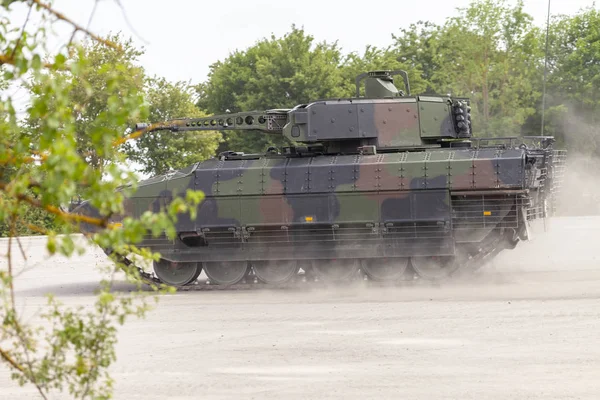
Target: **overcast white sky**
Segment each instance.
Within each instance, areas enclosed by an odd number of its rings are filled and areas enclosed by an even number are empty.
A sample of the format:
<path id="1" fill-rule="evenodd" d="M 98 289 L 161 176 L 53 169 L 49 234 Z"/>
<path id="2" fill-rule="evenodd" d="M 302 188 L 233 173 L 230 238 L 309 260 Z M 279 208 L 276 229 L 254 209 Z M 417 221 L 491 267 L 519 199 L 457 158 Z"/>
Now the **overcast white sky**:
<path id="1" fill-rule="evenodd" d="M 203 81 L 206 77 L 210 63 L 224 59 L 231 51 L 248 47 L 261 38 L 274 34 L 280 36 L 288 32 L 292 24 L 302 27 L 317 40 L 338 41 L 345 52 L 362 51 L 369 44 L 382 47 L 392 43 L 391 34 L 419 20 L 427 20 L 440 23 L 447 17 L 454 15 L 457 7 L 466 7 L 471 0 L 383 0 L 375 1 L 337 0 L 296 0 L 292 1 L 244 0 L 203 1 L 197 0 L 120 0 L 128 19 L 128 24 L 115 0 L 101 0 L 91 24 L 91 30 L 100 34 L 119 31 L 132 36 L 136 42 L 145 47 L 146 53 L 140 61 L 149 73 L 163 76 L 171 80 L 191 80 L 194 84 Z M 55 8 L 86 27 L 94 0 L 54 0 Z M 594 0 L 552 0 L 552 14 L 571 14 L 594 4 Z M 539 26 L 544 26 L 548 0 L 525 0 L 525 10 L 532 15 Z M 20 10 L 11 17 L 25 19 L 25 10 Z M 140 38 L 131 30 L 130 26 L 134 28 Z"/>

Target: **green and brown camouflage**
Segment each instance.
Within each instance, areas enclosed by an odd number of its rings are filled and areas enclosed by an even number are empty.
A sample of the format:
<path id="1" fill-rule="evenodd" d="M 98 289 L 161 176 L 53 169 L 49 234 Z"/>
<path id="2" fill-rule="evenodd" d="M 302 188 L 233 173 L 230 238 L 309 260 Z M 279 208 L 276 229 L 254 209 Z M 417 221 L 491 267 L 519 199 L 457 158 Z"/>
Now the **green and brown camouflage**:
<path id="1" fill-rule="evenodd" d="M 519 239 L 529 239 L 529 221 L 548 216 L 556 164 L 551 137 L 472 139 L 469 99 L 444 96 L 411 96 L 407 76 L 403 71 L 374 71 L 357 77 L 357 98 L 317 101 L 292 108 L 219 115 L 203 118 L 173 120 L 152 125 L 138 124 L 137 130 L 201 131 L 206 130 L 251 130 L 283 135 L 297 145 L 267 151 L 263 154 L 247 154 L 231 151 L 183 169 L 140 182 L 137 191 L 127 202 L 127 212 L 137 217 L 147 210 L 159 211 L 173 196 L 184 195 L 188 189 L 203 191 L 205 195 L 194 220 L 184 216 L 177 223 L 178 239 L 173 242 L 162 239 L 148 239 L 144 244 L 160 252 L 165 260 L 178 263 L 208 263 L 325 260 L 412 259 L 413 266 L 422 257 L 453 257 L 460 252 L 473 259 L 484 245 L 503 248 L 514 246 Z M 404 91 L 394 87 L 393 75 L 404 77 Z M 365 80 L 365 96 L 359 97 L 360 83 Z"/>

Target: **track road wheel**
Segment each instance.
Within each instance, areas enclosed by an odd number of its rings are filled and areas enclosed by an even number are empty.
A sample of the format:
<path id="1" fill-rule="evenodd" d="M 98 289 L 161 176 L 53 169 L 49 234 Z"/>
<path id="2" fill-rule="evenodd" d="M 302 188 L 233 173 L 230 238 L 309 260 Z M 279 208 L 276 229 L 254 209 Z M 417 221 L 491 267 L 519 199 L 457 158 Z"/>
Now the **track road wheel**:
<path id="1" fill-rule="evenodd" d="M 319 279 L 328 282 L 336 282 L 348 280 L 355 275 L 355 274 L 360 267 L 360 261 L 357 259 L 331 259 L 329 260 L 316 260 L 312 261 L 312 270 Z"/>
<path id="2" fill-rule="evenodd" d="M 436 280 L 448 278 L 451 275 L 459 268 L 460 264 L 455 256 L 423 256 L 421 257 L 412 257 L 411 262 L 412 266 L 415 271 L 421 278 L 431 280 Z"/>
<path id="3" fill-rule="evenodd" d="M 403 276 L 408 266 L 409 258 L 401 257 L 397 258 L 379 258 L 363 259 L 361 262 L 362 269 L 369 278 L 375 281 L 392 282 L 400 280 Z"/>
<path id="4" fill-rule="evenodd" d="M 204 271 L 211 283 L 219 285 L 232 285 L 241 281 L 246 275 L 248 268 L 248 263 L 245 261 L 228 261 L 224 262 L 208 262 L 204 263 Z"/>
<path id="5" fill-rule="evenodd" d="M 294 260 L 274 260 L 270 261 L 253 261 L 252 264 L 256 277 L 261 281 L 267 284 L 281 284 L 289 281 L 298 273 L 299 267 L 298 262 Z"/>
<path id="6" fill-rule="evenodd" d="M 162 259 L 159 261 L 154 261 L 153 265 L 156 276 L 164 283 L 173 286 L 181 286 L 189 284 L 195 281 L 198 277 L 202 268 L 201 264 L 196 262 L 173 262 Z"/>

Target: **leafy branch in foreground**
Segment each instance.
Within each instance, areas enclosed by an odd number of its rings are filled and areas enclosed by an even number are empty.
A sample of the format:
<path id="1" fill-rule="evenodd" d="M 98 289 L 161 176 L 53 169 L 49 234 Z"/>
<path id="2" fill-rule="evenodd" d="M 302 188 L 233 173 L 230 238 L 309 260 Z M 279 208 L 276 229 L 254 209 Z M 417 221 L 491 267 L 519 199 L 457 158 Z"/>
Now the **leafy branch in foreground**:
<path id="1" fill-rule="evenodd" d="M 180 213 L 194 213 L 203 195 L 190 190 L 184 198 L 175 198 L 159 212 L 146 212 L 137 218 L 125 217 L 124 200 L 136 190 L 134 174 L 128 170 L 121 144 L 132 121 L 146 120 L 148 113 L 144 92 L 143 70 L 133 64 L 138 52 L 118 35 L 101 39 L 49 5 L 37 0 L 0 2 L 4 17 L 0 17 L 0 46 L 5 50 L 0 56 L 0 87 L 5 88 L 22 84 L 30 91 L 30 103 L 24 111 L 17 110 L 16 102 L 7 90 L 0 97 L 0 231 L 8 237 L 5 261 L 0 264 L 0 358 L 12 372 L 12 377 L 21 385 L 32 384 L 43 399 L 56 392 L 76 398 L 111 398 L 112 382 L 107 369 L 116 359 L 117 327 L 131 316 L 143 316 L 152 306 L 137 271 L 119 262 L 116 255 L 134 254 L 138 258 L 152 260 L 160 256 L 136 245 L 146 234 L 175 236 L 174 222 Z M 18 234 L 27 230 L 47 235 L 46 249 L 50 255 L 58 254 L 69 257 L 85 251 L 86 243 L 73 234 L 78 233 L 82 224 L 95 229 L 85 237 L 103 248 L 110 249 L 112 262 L 102 267 L 105 274 L 94 300 L 68 308 L 50 294 L 47 306 L 34 316 L 21 314 L 16 287 L 21 266 L 16 264 L 14 254 L 17 248 L 24 254 Z M 83 32 L 86 38 L 82 46 L 69 40 L 57 53 L 47 53 L 47 33 L 57 20 L 70 25 L 74 33 Z M 79 215 L 68 210 L 71 198 L 83 197 L 96 212 L 94 216 Z M 127 280 L 137 284 L 137 289 L 127 293 L 114 292 L 112 285 L 115 277 L 124 273 Z M 25 23 L 18 23 L 9 17 L 16 7 L 30 7 Z M 37 13 L 41 22 L 34 27 L 28 26 L 30 13 Z M 163 287 L 151 286 L 157 294 L 170 289 Z"/>

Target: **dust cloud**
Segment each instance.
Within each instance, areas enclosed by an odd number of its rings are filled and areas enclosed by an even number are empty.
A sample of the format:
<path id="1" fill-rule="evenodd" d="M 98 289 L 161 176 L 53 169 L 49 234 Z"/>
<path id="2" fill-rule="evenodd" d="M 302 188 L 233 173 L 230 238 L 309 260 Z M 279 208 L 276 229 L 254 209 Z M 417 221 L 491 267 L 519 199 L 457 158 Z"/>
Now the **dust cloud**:
<path id="1" fill-rule="evenodd" d="M 567 164 L 558 198 L 557 216 L 595 216 L 600 215 L 600 159 L 592 156 L 579 153 L 567 153 Z"/>
<path id="2" fill-rule="evenodd" d="M 568 148 L 567 163 L 558 201 L 557 216 L 581 216 L 600 215 L 600 126 L 596 124 L 590 124 L 576 114 L 576 110 L 565 114 L 560 128 L 564 133 L 564 137 L 558 137 L 559 143 L 556 147 Z M 575 110 L 572 106 L 568 108 Z"/>
<path id="3" fill-rule="evenodd" d="M 597 245 L 600 229 L 600 128 L 586 123 L 572 114 L 563 120 L 564 136 L 559 138 L 556 149 L 567 149 L 566 166 L 559 180 L 556 197 L 556 207 L 554 216 L 546 220 L 544 224 L 537 224 L 532 240 L 519 243 L 515 250 L 505 250 L 496 258 L 483 267 L 477 275 L 469 279 L 506 284 L 537 283 L 544 286 L 548 296 L 559 295 L 569 283 L 575 281 L 597 281 L 600 262 Z M 515 286 L 518 294 L 521 288 Z"/>

